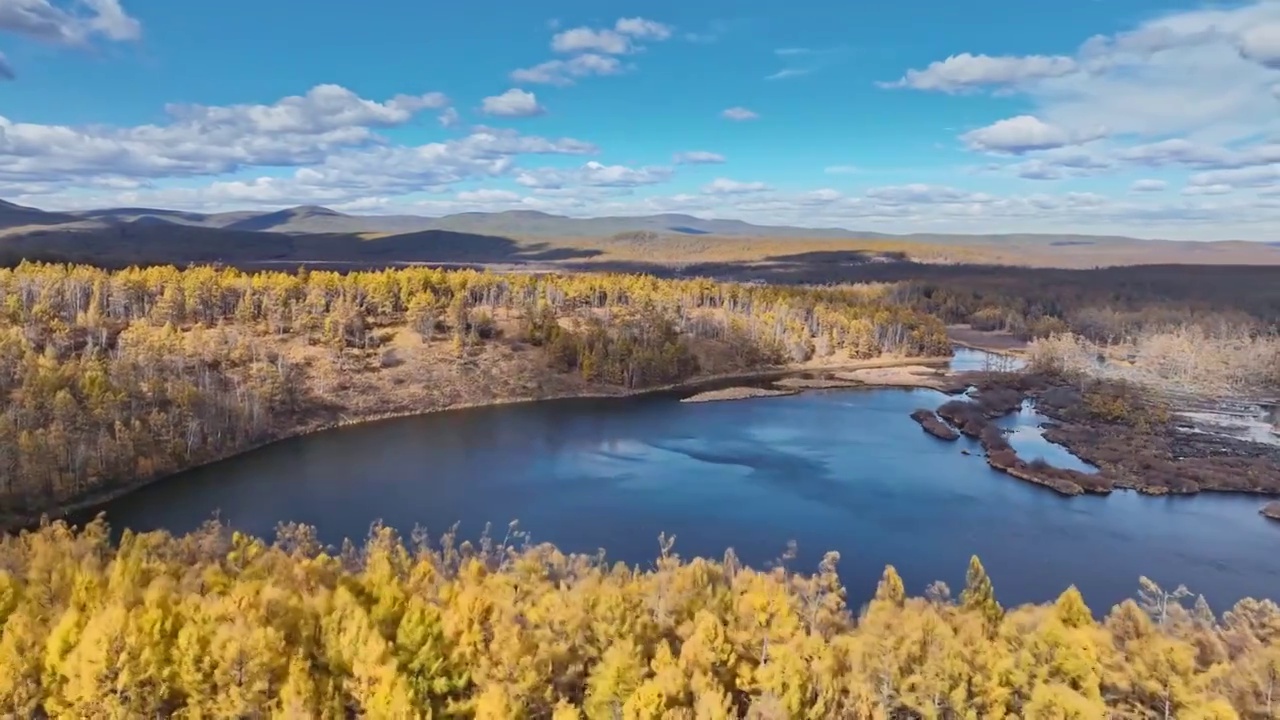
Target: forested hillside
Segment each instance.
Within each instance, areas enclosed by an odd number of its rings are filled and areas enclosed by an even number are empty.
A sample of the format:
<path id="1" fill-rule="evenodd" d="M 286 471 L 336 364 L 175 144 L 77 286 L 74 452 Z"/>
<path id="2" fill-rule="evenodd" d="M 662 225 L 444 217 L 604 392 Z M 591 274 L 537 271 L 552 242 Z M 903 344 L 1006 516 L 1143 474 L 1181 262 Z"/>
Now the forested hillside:
<path id="1" fill-rule="evenodd" d="M 666 385 L 701 376 L 803 362 L 836 364 L 888 354 L 931 356 L 950 354 L 940 321 L 891 301 L 882 286 L 817 289 L 757 287 L 623 275 L 542 276 L 416 269 L 341 274 L 329 272 L 249 273 L 229 269 L 156 267 L 109 272 L 85 266 L 25 264 L 0 274 L 0 502 L 9 518 L 21 518 L 105 487 L 132 483 L 226 456 L 269 440 L 339 422 L 508 399 L 623 391 Z"/>
<path id="2" fill-rule="evenodd" d="M 924 598 L 908 598 L 898 574 L 888 567 L 873 600 L 861 614 L 848 607 L 832 552 L 813 575 L 788 571 L 786 555 L 768 572 L 742 567 L 730 552 L 722 562 L 679 559 L 667 538 L 651 571 L 609 565 L 600 557 L 566 556 L 550 546 L 529 546 L 516 531 L 477 544 L 431 543 L 418 534 L 407 546 L 391 529 L 374 528 L 366 545 L 325 554 L 308 527 L 283 527 L 273 545 L 213 525 L 186 537 L 126 534 L 115 549 L 97 522 L 77 534 L 58 524 L 0 542 L 0 712 L 9 717 L 108 718 L 294 718 L 661 719 L 990 718 L 1275 718 L 1280 704 L 1280 609 L 1270 601 L 1243 600 L 1219 619 L 1201 602 L 1143 581 L 1137 601 L 1125 601 L 1097 623 L 1074 587 L 1050 605 L 1003 609 L 976 557 L 957 599 L 936 582 Z"/>

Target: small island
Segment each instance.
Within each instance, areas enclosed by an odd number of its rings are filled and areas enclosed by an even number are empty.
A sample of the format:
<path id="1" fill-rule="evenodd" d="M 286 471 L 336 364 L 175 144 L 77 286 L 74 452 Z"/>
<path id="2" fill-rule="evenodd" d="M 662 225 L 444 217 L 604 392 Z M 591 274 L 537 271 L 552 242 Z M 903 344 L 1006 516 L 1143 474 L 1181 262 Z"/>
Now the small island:
<path id="1" fill-rule="evenodd" d="M 753 387 L 736 386 L 702 392 L 680 400 L 684 403 L 697 403 L 736 400 L 794 395 L 799 393 L 799 389 L 776 389 Z"/>
<path id="2" fill-rule="evenodd" d="M 1280 521 L 1280 501 L 1272 501 L 1261 508 L 1260 513 L 1265 517 L 1272 520 Z"/>
<path id="3" fill-rule="evenodd" d="M 955 441 L 960 437 L 960 433 L 945 422 L 932 410 L 921 408 L 911 413 L 910 417 L 921 425 L 922 429 L 929 434 L 944 441 Z"/>

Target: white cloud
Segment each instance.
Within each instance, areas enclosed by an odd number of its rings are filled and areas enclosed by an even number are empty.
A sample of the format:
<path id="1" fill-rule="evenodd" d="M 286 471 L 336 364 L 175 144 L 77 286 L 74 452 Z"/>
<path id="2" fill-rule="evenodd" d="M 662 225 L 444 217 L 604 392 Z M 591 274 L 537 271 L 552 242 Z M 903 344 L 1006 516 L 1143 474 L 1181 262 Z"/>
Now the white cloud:
<path id="1" fill-rule="evenodd" d="M 1272 69 L 1280 69 L 1280 22 L 1273 22 L 1268 24 L 1256 26 L 1246 30 L 1239 36 L 1238 45 L 1241 56 Z"/>
<path id="2" fill-rule="evenodd" d="M 759 117 L 758 114 L 744 107 L 736 106 L 722 111 L 721 116 L 727 119 L 735 121 L 742 121 L 755 119 Z"/>
<path id="3" fill-rule="evenodd" d="M 1083 143 L 1099 138 L 1106 133 L 1099 128 L 1087 133 L 1075 133 L 1050 124 L 1030 115 L 1021 115 L 1013 118 L 1001 120 L 988 126 L 964 133 L 961 137 L 972 149 L 1017 154 L 1038 150 L 1045 150 Z"/>
<path id="4" fill-rule="evenodd" d="M 936 90 L 953 93 L 991 85 L 1014 85 L 1040 79 L 1058 77 L 1074 72 L 1077 67 L 1076 61 L 1068 57 L 1035 55 L 1027 56 L 992 56 L 963 53 L 932 63 L 923 70 L 908 70 L 902 78 L 894 82 L 880 84 L 885 87 L 903 87 L 921 90 Z"/>
<path id="5" fill-rule="evenodd" d="M 1131 183 L 1130 190 L 1133 192 L 1160 192 L 1166 189 L 1168 185 L 1166 181 L 1154 179 L 1140 179 Z"/>
<path id="6" fill-rule="evenodd" d="M 884 203 L 893 205 L 912 204 L 932 204 L 962 202 L 985 202 L 995 198 L 979 193 L 975 193 L 946 186 L 941 186 L 918 183 L 904 185 L 872 188 L 865 192 L 866 196 Z"/>
<path id="7" fill-rule="evenodd" d="M 1059 166 L 1041 159 L 1035 159 L 1012 166 L 1012 168 L 1018 177 L 1031 180 L 1057 180 L 1065 177 L 1067 173 Z M 999 169 L 1000 165 L 994 168 Z"/>
<path id="8" fill-rule="evenodd" d="M 785 48 L 778 48 L 774 50 L 775 54 L 783 57 L 811 54 L 811 48 L 799 47 L 787 47 Z"/>
<path id="9" fill-rule="evenodd" d="M 1275 28 L 1280 21 L 1280 1 L 1256 0 L 1242 5 L 1167 14 L 1145 22 L 1127 32 L 1085 39 L 1073 57 L 1040 55 L 995 58 L 968 54 L 954 56 L 918 71 L 910 71 L 894 85 L 949 92 L 986 87 L 1025 95 L 1031 106 L 1028 113 L 1070 133 L 1087 133 L 1104 126 L 1113 137 L 1157 141 L 1179 136 L 1195 142 L 1227 143 L 1271 134 L 1280 129 L 1280 117 L 1270 88 L 1276 84 L 1275 71 L 1268 68 L 1275 58 Z"/>
<path id="10" fill-rule="evenodd" d="M 904 233 L 913 232 L 1046 232 L 1112 234 L 1180 239 L 1272 239 L 1280 202 L 1276 197 L 1253 197 L 1240 192 L 1225 195 L 1136 193 L 1119 200 L 1085 192 L 995 195 L 939 185 L 913 184 L 874 188 L 861 193 L 847 194 L 828 188 L 791 193 L 768 190 L 740 193 L 634 195 L 632 189 L 575 185 L 514 191 L 500 188 L 478 188 L 454 192 L 442 185 L 428 186 L 423 176 L 414 189 L 432 192 L 429 200 L 396 199 L 407 190 L 363 186 L 358 195 L 344 188 L 305 185 L 294 179 L 265 178 L 217 183 L 199 188 L 167 188 L 88 195 L 83 193 L 9 197 L 16 202 L 50 209 L 120 205 L 143 205 L 207 210 L 320 203 L 344 210 L 438 215 L 456 212 L 528 209 L 582 217 L 680 212 L 759 223 Z M 369 168 L 386 168 L 402 159 L 398 154 L 367 162 Z M 503 142 L 524 143 L 512 134 Z"/>
<path id="11" fill-rule="evenodd" d="M 486 114 L 505 117 L 529 117 L 542 114 L 546 111 L 538 102 L 534 93 L 513 88 L 497 96 L 485 97 L 482 102 L 482 111 Z"/>
<path id="12" fill-rule="evenodd" d="M 689 151 L 677 153 L 673 156 L 673 161 L 677 164 L 717 164 L 724 163 L 726 159 L 723 155 L 717 153 L 706 151 Z"/>
<path id="13" fill-rule="evenodd" d="M 83 0 L 77 3 L 69 3 L 72 9 L 63 9 L 46 0 L 3 0 L 0 4 L 0 32 L 8 32 L 51 43 L 73 46 L 83 45 L 96 36 L 115 41 L 132 41 L 141 38 L 141 24 L 122 9 L 118 0 Z M 88 12 L 78 12 L 82 5 Z"/>
<path id="14" fill-rule="evenodd" d="M 1184 187 L 1181 193 L 1184 195 L 1222 195 L 1230 193 L 1235 190 L 1231 185 L 1219 183 L 1220 184 L 1200 185 L 1191 185 Z"/>
<path id="15" fill-rule="evenodd" d="M 638 39 L 655 40 L 659 41 L 669 39 L 672 34 L 672 28 L 668 25 L 639 17 L 632 18 L 622 18 L 616 21 L 614 30 L 618 32 Z"/>
<path id="16" fill-rule="evenodd" d="M 717 178 L 700 189 L 703 194 L 714 195 L 732 195 L 763 192 L 772 189 L 764 182 L 740 182 L 725 178 Z"/>
<path id="17" fill-rule="evenodd" d="M 461 122 L 460 115 L 456 109 L 452 107 L 447 107 L 438 115 L 438 120 L 441 126 L 447 128 L 457 127 Z"/>
<path id="18" fill-rule="evenodd" d="M 1280 164 L 1272 164 L 1230 169 L 1209 171 L 1195 174 L 1188 179 L 1189 185 L 1198 186 L 1208 186 L 1221 185 L 1233 188 L 1254 187 L 1267 187 L 1280 184 Z"/>
<path id="19" fill-rule="evenodd" d="M 472 191 L 460 191 L 455 196 L 460 202 L 489 203 L 515 203 L 520 201 L 522 196 L 512 191 L 492 189 L 481 189 Z"/>
<path id="20" fill-rule="evenodd" d="M 349 203 L 373 197 L 393 197 L 469 180 L 488 179 L 513 174 L 520 155 L 590 155 L 598 151 L 595 145 L 571 138 L 550 139 L 480 126 L 463 138 L 414 146 L 394 145 L 374 130 L 407 124 L 419 111 L 444 107 L 448 118 L 447 99 L 437 93 L 414 96 L 402 95 L 378 104 L 335 86 L 319 86 L 305 95 L 287 98 L 271 105 L 169 106 L 170 122 L 161 125 L 76 127 L 15 122 L 0 116 L 0 193 L 62 198 L 63 205 L 84 204 L 86 196 L 99 198 L 89 205 L 122 204 L 204 208 L 238 204 Z M 296 168 L 292 174 L 216 179 L 201 187 L 156 187 L 155 180 L 249 172 L 272 167 Z M 105 197 L 100 191 L 118 191 Z"/>
<path id="21" fill-rule="evenodd" d="M 346 149 L 366 147 L 380 142 L 373 130 L 404 125 L 422 110 L 439 107 L 448 101 L 439 92 L 416 96 L 400 95 L 381 103 L 364 99 L 337 85 L 319 85 L 302 96 L 290 96 L 270 105 L 168 105 L 165 110 L 171 120 L 165 124 L 119 128 L 103 126 L 79 127 L 22 123 L 0 116 L 0 180 L 20 181 L 90 177 L 106 174 L 159 178 L 223 173 L 254 166 L 299 166 L 324 162 L 327 157 Z"/>
<path id="22" fill-rule="evenodd" d="M 47 0 L 0 0 L 0 33 L 7 32 L 51 44 L 81 48 L 90 46 L 92 41 L 99 38 L 117 42 L 136 41 L 142 37 L 142 24 L 124 11 L 117 0 L 79 0 L 67 4 L 67 8 L 60 7 Z M 12 80 L 16 78 L 14 68 L 0 52 L 0 80 Z"/>
<path id="23" fill-rule="evenodd" d="M 362 99 L 353 92 L 338 85 L 327 84 L 314 87 L 304 95 L 287 97 L 272 105 L 207 106 L 196 104 L 168 104 L 165 109 L 168 114 L 180 122 L 219 128 L 235 127 L 248 132 L 313 134 L 346 127 L 392 127 L 406 123 L 418 112 L 424 109 L 438 109 L 448 105 L 448 97 L 437 92 L 417 96 L 398 95 L 383 103 Z"/>
<path id="24" fill-rule="evenodd" d="M 615 55 L 631 53 L 637 49 L 633 43 L 634 40 L 662 41 L 671 37 L 672 31 L 670 27 L 664 24 L 638 17 L 617 19 L 614 28 L 596 29 L 585 27 L 578 27 L 562 31 L 553 36 L 551 46 L 554 51 L 562 53 L 593 52 Z"/>
<path id="25" fill-rule="evenodd" d="M 855 174 L 861 171 L 858 167 L 850 165 L 833 165 L 824 168 L 824 173 L 829 174 Z"/>
<path id="26" fill-rule="evenodd" d="M 618 58 L 592 53 L 586 53 L 567 60 L 553 59 L 528 68 L 517 69 L 510 74 L 510 78 L 513 82 L 547 84 L 562 86 L 573 84 L 576 78 L 597 75 L 613 75 L 622 72 L 623 68 Z"/>
<path id="27" fill-rule="evenodd" d="M 605 165 L 592 160 L 579 168 L 570 171 L 548 168 L 522 171 L 516 175 L 515 180 L 520 185 L 531 188 L 550 189 L 558 189 L 570 186 L 601 187 L 632 187 L 655 184 L 667 181 L 673 176 L 672 168 L 657 166 L 635 168 L 619 165 Z"/>
<path id="28" fill-rule="evenodd" d="M 563 31 L 553 36 L 551 47 L 556 52 L 564 53 L 583 52 L 597 52 L 609 54 L 624 54 L 631 51 L 631 43 L 628 37 L 613 30 L 607 29 L 597 30 L 584 27 L 579 27 Z"/>
<path id="29" fill-rule="evenodd" d="M 632 66 L 625 66 L 614 56 L 632 54 L 644 49 L 642 42 L 659 42 L 671 38 L 674 30 L 666 24 L 639 17 L 619 18 L 612 28 L 575 27 L 554 34 L 551 41 L 551 49 L 557 53 L 575 55 L 567 59 L 554 59 L 512 71 L 509 77 L 514 83 L 531 83 L 564 86 L 573 84 L 577 78 L 620 74 Z"/>
<path id="30" fill-rule="evenodd" d="M 776 80 L 802 76 L 809 74 L 814 71 L 809 68 L 786 68 L 765 76 L 764 80 Z"/>

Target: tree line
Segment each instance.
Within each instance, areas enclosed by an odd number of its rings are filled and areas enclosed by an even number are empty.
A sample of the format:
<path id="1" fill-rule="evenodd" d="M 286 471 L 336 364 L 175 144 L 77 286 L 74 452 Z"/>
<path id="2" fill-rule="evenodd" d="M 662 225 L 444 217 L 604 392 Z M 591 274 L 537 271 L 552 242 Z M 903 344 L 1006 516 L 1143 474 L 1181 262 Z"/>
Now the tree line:
<path id="1" fill-rule="evenodd" d="M 320 380 L 360 373 L 377 374 L 394 363 L 395 344 L 408 332 L 418 346 L 441 349 L 420 361 L 460 367 L 498 346 L 532 348 L 549 373 L 574 379 L 585 387 L 638 389 L 680 382 L 700 375 L 827 359 L 950 354 L 944 327 L 937 318 L 895 302 L 878 288 L 753 287 L 700 280 L 664 280 L 638 275 L 533 275 L 413 268 L 372 272 L 251 272 L 208 266 L 131 268 L 112 272 L 87 266 L 23 263 L 0 274 L 0 509 L 12 516 L 43 509 L 107 486 L 170 473 L 294 432 L 323 412 L 341 412 L 350 399 Z"/>
<path id="2" fill-rule="evenodd" d="M 924 597 L 907 597 L 901 577 L 888 566 L 870 602 L 855 611 L 837 575 L 839 554 L 829 553 L 812 575 L 789 567 L 790 552 L 768 569 L 745 568 L 729 550 L 722 561 L 681 558 L 665 536 L 650 570 L 609 564 L 602 556 L 566 555 L 550 545 L 533 545 L 513 526 L 501 540 L 487 533 L 476 543 L 460 542 L 452 531 L 435 543 L 418 530 L 407 541 L 387 527 L 375 526 L 364 544 L 323 549 L 311 527 L 282 525 L 271 543 L 211 523 L 187 536 L 125 533 L 115 546 L 104 523 L 96 521 L 77 531 L 58 522 L 0 541 L 0 711 L 8 717 L 264 718 L 691 719 L 958 718 L 1274 718 L 1280 709 L 1280 609 L 1272 601 L 1244 599 L 1219 617 L 1182 587 L 1169 591 L 1143 578 L 1138 594 L 1096 620 L 1079 592 L 1070 587 L 1053 603 L 1004 609 L 976 557 L 956 598 L 942 582 L 931 585 Z"/>

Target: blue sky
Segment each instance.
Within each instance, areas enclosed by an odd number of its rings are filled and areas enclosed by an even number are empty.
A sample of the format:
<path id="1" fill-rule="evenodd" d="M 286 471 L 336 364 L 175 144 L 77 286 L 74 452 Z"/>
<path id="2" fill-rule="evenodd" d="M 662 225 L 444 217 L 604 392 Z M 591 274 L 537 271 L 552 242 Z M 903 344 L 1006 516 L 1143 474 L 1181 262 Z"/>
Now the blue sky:
<path id="1" fill-rule="evenodd" d="M 47 209 L 140 205 L 211 211 L 318 203 L 350 212 L 439 214 L 476 210 L 533 209 L 576 216 L 678 212 L 759 222 L 902 232 L 1082 232 L 1197 239 L 1280 239 L 1280 1 L 1216 4 L 1146 0 L 1081 0 L 1071 3 L 915 0 L 893 3 L 666 1 L 602 6 L 580 0 L 498 4 L 484 13 L 464 4 L 385 0 L 358 11 L 351 3 L 182 3 L 160 0 L 0 0 L 0 198 Z"/>

